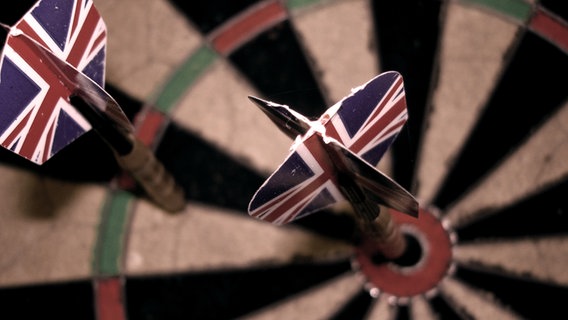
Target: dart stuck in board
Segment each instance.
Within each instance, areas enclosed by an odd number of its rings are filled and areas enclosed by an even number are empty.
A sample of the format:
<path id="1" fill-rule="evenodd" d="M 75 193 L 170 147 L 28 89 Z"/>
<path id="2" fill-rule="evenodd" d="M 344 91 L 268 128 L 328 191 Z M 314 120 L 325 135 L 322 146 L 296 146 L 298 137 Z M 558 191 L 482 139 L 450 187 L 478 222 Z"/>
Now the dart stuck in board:
<path id="1" fill-rule="evenodd" d="M 412 195 L 394 181 L 375 168 L 404 125 L 408 117 L 402 76 L 398 72 L 390 71 L 379 75 L 358 88 L 353 89 L 352 93 L 331 107 L 317 121 L 312 121 L 289 107 L 253 97 L 249 97 L 282 131 L 295 141 L 288 156 L 281 165 L 264 183 L 253 196 L 248 209 L 251 216 L 280 225 L 296 220 L 339 202 L 348 201 L 354 209 L 356 220 L 364 233 L 376 239 L 381 250 L 387 258 L 397 258 L 404 252 L 405 246 L 404 238 L 391 220 L 388 212 L 380 212 L 380 204 L 418 218 L 418 202 Z"/>
<path id="2" fill-rule="evenodd" d="M 133 126 L 116 101 L 104 90 L 106 47 L 106 26 L 91 0 L 58 1 L 52 0 L 41 0 L 30 5 L 20 19 L 9 25 L 0 20 L 0 29 L 5 38 L 0 57 L 0 143 L 5 148 L 39 165 L 45 162 L 84 133 L 93 128 L 114 152 L 119 165 L 136 179 L 154 202 L 167 211 L 176 212 L 182 210 L 185 204 L 184 192 L 156 158 L 149 148 L 135 138 Z"/>

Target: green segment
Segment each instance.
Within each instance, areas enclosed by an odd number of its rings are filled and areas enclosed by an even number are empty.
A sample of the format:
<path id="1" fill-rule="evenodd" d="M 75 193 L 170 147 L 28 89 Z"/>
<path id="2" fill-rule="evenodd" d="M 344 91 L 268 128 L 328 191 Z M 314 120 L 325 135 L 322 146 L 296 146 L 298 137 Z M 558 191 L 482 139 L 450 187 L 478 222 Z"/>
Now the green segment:
<path id="1" fill-rule="evenodd" d="M 488 8 L 499 13 L 510 17 L 520 22 L 526 21 L 530 16 L 532 8 L 531 9 L 531 4 L 524 0 L 462 0 L 462 2 L 474 4 Z M 297 9 L 318 3 L 325 0 L 289 0 L 285 3 L 289 9 Z"/>
<path id="2" fill-rule="evenodd" d="M 94 274 L 101 276 L 110 276 L 119 275 L 121 270 L 121 261 L 124 247 L 125 233 L 129 210 L 129 206 L 132 196 L 124 191 L 117 191 L 110 194 L 104 206 L 102 211 L 94 257 L 93 266 Z"/>
<path id="3" fill-rule="evenodd" d="M 518 21 L 523 22 L 528 20 L 530 16 L 531 12 L 531 5 L 525 1 L 521 0 L 462 0 L 463 2 L 476 4 L 480 6 L 486 7 L 492 10 L 500 13 L 510 17 Z"/>
<path id="4" fill-rule="evenodd" d="M 156 100 L 155 105 L 157 109 L 167 114 L 169 110 L 170 110 L 193 83 L 207 68 L 216 58 L 217 56 L 213 50 L 206 46 L 202 46 L 192 54 L 189 58 L 174 74 L 166 84 Z"/>
<path id="5" fill-rule="evenodd" d="M 310 5 L 311 5 L 319 2 L 323 0 L 288 0 L 286 3 L 287 7 L 290 9 L 296 9 Z"/>

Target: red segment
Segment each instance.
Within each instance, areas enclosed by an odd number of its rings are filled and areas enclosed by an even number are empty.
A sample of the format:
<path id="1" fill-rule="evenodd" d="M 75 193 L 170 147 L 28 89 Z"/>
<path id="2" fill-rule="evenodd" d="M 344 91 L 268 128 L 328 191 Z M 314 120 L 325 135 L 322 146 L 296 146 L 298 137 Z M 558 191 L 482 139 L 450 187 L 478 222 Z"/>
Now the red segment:
<path id="1" fill-rule="evenodd" d="M 269 27 L 283 20 L 287 17 L 287 13 L 285 9 L 279 1 L 266 1 L 239 16 L 222 26 L 219 30 L 214 32 L 211 41 L 214 48 L 220 53 L 226 55 Z"/>
<path id="2" fill-rule="evenodd" d="M 549 13 L 545 11 L 540 7 L 535 13 L 529 23 L 529 28 L 544 37 L 563 50 L 568 52 L 568 26 L 565 21 L 562 21 L 561 19 L 554 17 Z"/>
<path id="3" fill-rule="evenodd" d="M 97 317 L 98 320 L 126 320 L 122 294 L 122 286 L 120 278 L 116 277 L 111 278 L 99 279 L 95 282 L 96 309 Z"/>
<path id="4" fill-rule="evenodd" d="M 156 110 L 148 108 L 137 115 L 135 120 L 136 130 L 136 135 L 140 141 L 144 143 L 146 146 L 150 146 L 154 145 L 159 135 L 165 126 L 166 122 L 166 116 L 162 113 Z"/>

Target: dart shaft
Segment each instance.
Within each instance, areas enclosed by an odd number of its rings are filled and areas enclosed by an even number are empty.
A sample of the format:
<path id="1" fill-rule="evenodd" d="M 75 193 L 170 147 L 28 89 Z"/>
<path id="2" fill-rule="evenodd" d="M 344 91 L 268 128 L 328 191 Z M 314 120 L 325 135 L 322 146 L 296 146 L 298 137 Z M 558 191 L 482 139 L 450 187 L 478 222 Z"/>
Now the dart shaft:
<path id="1" fill-rule="evenodd" d="M 402 256 L 406 249 L 406 240 L 399 227 L 393 220 L 391 214 L 385 210 L 381 210 L 379 205 L 368 197 L 362 187 L 359 186 L 349 174 L 344 172 L 338 176 L 339 185 L 343 195 L 347 198 L 354 210 L 354 214 L 357 225 L 366 238 L 375 244 L 384 257 L 390 260 L 394 260 Z"/>
<path id="2" fill-rule="evenodd" d="M 85 118 L 104 141 L 117 153 L 123 155 L 130 153 L 133 148 L 133 142 L 129 137 L 113 126 L 111 122 L 107 121 L 98 109 L 91 108 L 85 100 L 78 96 L 70 96 L 70 102 Z"/>
<path id="3" fill-rule="evenodd" d="M 395 259 L 400 257 L 404 254 L 406 247 L 406 241 L 398 226 L 393 220 L 389 212 L 385 211 L 381 211 L 379 206 L 374 202 L 368 199 L 360 187 L 346 179 L 340 178 L 343 193 L 348 199 L 355 211 L 355 219 L 359 228 L 369 239 L 375 243 L 382 254 L 388 259 Z"/>
<path id="4" fill-rule="evenodd" d="M 131 133 L 127 133 L 114 126 L 97 108 L 93 108 L 84 100 L 79 97 L 75 96 L 71 98 L 71 102 L 88 121 L 99 135 L 111 148 L 120 167 L 131 175 L 142 187 L 150 199 L 165 210 L 172 212 L 177 212 L 182 210 L 185 205 L 185 198 L 183 189 L 176 183 L 173 177 L 157 159 L 152 151 Z"/>
<path id="5" fill-rule="evenodd" d="M 361 227 L 364 233 L 374 241 L 375 241 L 380 252 L 387 258 L 392 260 L 401 257 L 404 253 L 406 249 L 406 240 L 399 228 L 393 220 L 391 214 L 382 210 L 374 221 L 365 221 Z"/>

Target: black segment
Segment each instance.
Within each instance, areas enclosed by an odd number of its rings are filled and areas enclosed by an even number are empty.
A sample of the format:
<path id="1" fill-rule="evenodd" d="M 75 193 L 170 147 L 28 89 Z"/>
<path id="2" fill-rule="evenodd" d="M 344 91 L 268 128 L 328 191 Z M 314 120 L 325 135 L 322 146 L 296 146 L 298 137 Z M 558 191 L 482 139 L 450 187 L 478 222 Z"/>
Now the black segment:
<path id="1" fill-rule="evenodd" d="M 258 0 L 219 0 L 197 1 L 173 0 L 169 0 L 176 8 L 187 16 L 202 33 L 206 34 L 218 27 L 233 17 L 240 12 L 246 9 L 252 5 L 262 1 Z"/>
<path id="2" fill-rule="evenodd" d="M 35 4 L 38 0 L 18 0 L 20 1 L 8 2 L 3 2 L 0 8 L 0 23 L 5 24 L 9 26 L 12 26 L 18 22 Z"/>
<path id="3" fill-rule="evenodd" d="M 408 306 L 406 305 L 401 305 L 397 307 L 397 309 L 395 317 L 396 320 L 409 320 L 411 319 L 410 314 L 410 310 Z"/>
<path id="4" fill-rule="evenodd" d="M 262 184 L 265 178 L 247 166 L 185 129 L 174 123 L 170 123 L 165 130 L 162 140 L 156 151 L 156 156 L 172 174 L 185 191 L 187 199 L 198 201 L 217 206 L 238 210 L 243 213 L 247 212 L 248 204 L 254 193 Z"/>
<path id="5" fill-rule="evenodd" d="M 566 315 L 566 297 L 568 297 L 568 287 L 563 287 L 548 283 L 540 282 L 531 279 L 527 276 L 520 278 L 514 278 L 501 274 L 458 267 L 455 275 L 458 279 L 467 283 L 471 286 L 479 288 L 494 297 L 497 302 L 519 314 L 525 319 L 554 319 Z"/>
<path id="6" fill-rule="evenodd" d="M 106 143 L 93 131 L 89 131 L 78 138 L 72 143 L 64 148 L 42 165 L 38 165 L 4 148 L 0 148 L 0 163 L 31 172 L 40 175 L 62 180 L 78 182 L 95 182 L 108 183 L 119 171 L 114 156 Z"/>
<path id="7" fill-rule="evenodd" d="M 509 64 L 467 141 L 462 146 L 461 152 L 433 202 L 437 207 L 444 209 L 477 183 L 479 179 L 495 166 L 524 141 L 554 112 L 558 109 L 568 96 L 564 82 L 558 80 L 568 73 L 568 56 L 554 45 L 534 34 L 527 32 L 522 38 Z"/>
<path id="8" fill-rule="evenodd" d="M 82 182 L 110 182 L 120 171 L 111 149 L 95 131 L 91 130 L 81 136 L 63 149 L 38 168 L 41 174 L 59 179 Z"/>
<path id="9" fill-rule="evenodd" d="M 470 319 L 473 318 L 462 310 L 459 310 L 459 308 L 453 307 L 450 304 L 447 298 L 445 300 L 441 295 L 437 295 L 429 300 L 431 309 L 435 316 L 439 319 L 446 319 L 450 320 L 459 319 Z"/>
<path id="10" fill-rule="evenodd" d="M 177 182 L 185 191 L 187 199 L 202 202 L 217 207 L 224 207 L 230 209 L 239 214 L 247 214 L 249 201 L 257 190 L 267 178 L 243 163 L 184 128 L 172 122 L 167 127 L 156 151 L 156 156 L 175 178 Z M 293 222 L 293 224 L 322 235 L 349 242 L 357 241 L 357 232 L 352 218 L 346 213 L 338 213 L 327 210 L 323 210 Z M 141 189 L 137 193 L 141 194 Z"/>
<path id="11" fill-rule="evenodd" d="M 394 158 L 393 165 L 393 178 L 405 188 L 412 191 L 416 166 L 417 152 L 426 114 L 430 106 L 429 95 L 436 82 L 438 74 L 437 63 L 437 54 L 440 30 L 440 20 L 443 13 L 441 1 L 414 0 L 392 1 L 386 1 L 372 0 L 371 4 L 375 28 L 375 34 L 381 71 L 398 71 L 404 78 L 405 88 L 409 118 L 403 130 L 392 146 Z"/>
<path id="12" fill-rule="evenodd" d="M 191 274 L 180 274 L 176 275 L 136 277 L 127 278 L 125 283 L 126 303 L 130 319 L 233 319 L 254 311 L 262 307 L 279 301 L 329 280 L 351 270 L 349 261 L 339 261 L 341 262 L 296 264 L 280 267 L 255 267 L 238 270 L 215 271 Z"/>
<path id="13" fill-rule="evenodd" d="M 542 7 L 551 12 L 555 15 L 561 18 L 566 21 L 568 21 L 568 4 L 566 1 L 550 0 L 540 0 L 538 4 Z"/>
<path id="14" fill-rule="evenodd" d="M 354 295 L 351 299 L 334 314 L 330 318 L 330 320 L 343 320 L 360 319 L 364 319 L 370 308 L 374 300 L 367 291 L 361 290 L 358 294 Z"/>
<path id="15" fill-rule="evenodd" d="M 6 287 L 0 288 L 0 304 L 3 318 L 24 319 L 68 319 L 73 320 L 77 319 L 94 320 L 95 316 L 93 286 L 89 280 L 64 282 L 49 284 L 17 286 L 18 287 Z"/>
<path id="16" fill-rule="evenodd" d="M 0 27 L 0 54 L 2 54 L 3 50 L 4 47 L 7 39 L 9 30 L 3 29 L 5 28 Z"/>
<path id="17" fill-rule="evenodd" d="M 289 21 L 285 20 L 272 27 L 244 45 L 230 55 L 229 59 L 250 81 L 262 94 L 264 98 L 282 104 L 288 105 L 308 117 L 317 118 L 329 107 L 310 66 L 310 62 L 302 49 Z"/>
<path id="18" fill-rule="evenodd" d="M 471 222 L 456 230 L 460 243 L 466 242 L 478 239 L 511 238 L 552 235 L 557 234 L 568 234 L 568 202 L 566 198 L 568 194 L 568 178 L 517 203 L 498 211 L 495 211 L 490 209 L 485 212 L 479 212 L 474 215 L 480 217 L 479 220 Z"/>

